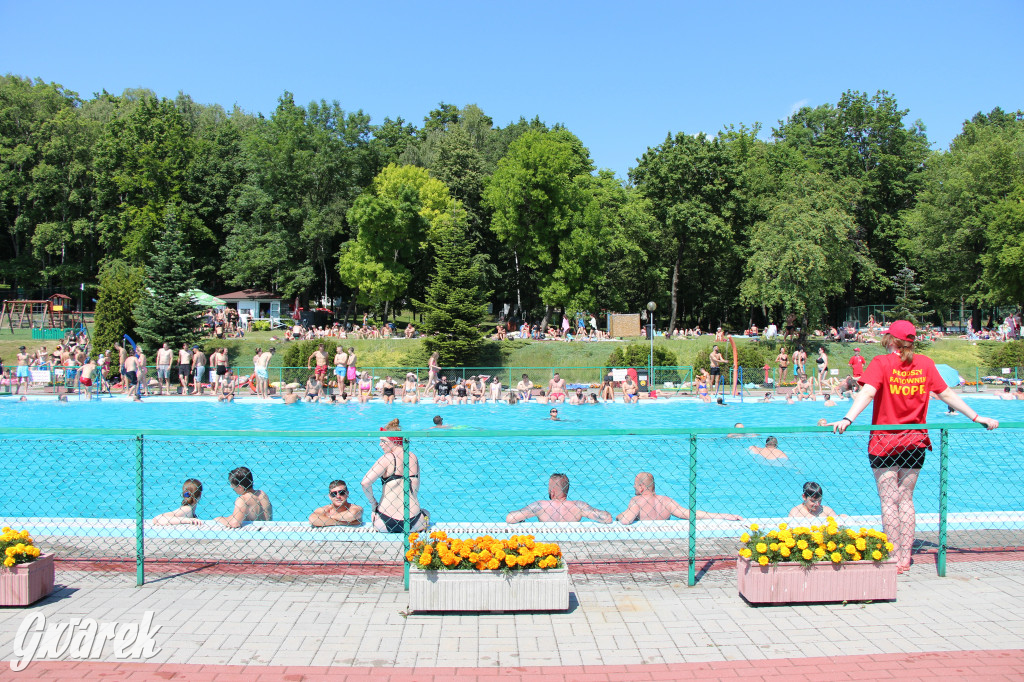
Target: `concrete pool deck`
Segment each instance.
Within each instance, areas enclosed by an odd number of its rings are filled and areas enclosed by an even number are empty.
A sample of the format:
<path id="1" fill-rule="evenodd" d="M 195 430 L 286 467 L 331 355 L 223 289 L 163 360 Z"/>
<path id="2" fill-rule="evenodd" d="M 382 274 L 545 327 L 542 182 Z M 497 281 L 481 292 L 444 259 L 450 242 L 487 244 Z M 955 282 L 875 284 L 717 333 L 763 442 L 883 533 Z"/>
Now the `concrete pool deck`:
<path id="1" fill-rule="evenodd" d="M 686 588 L 686 572 L 584 569 L 573 574 L 573 594 L 568 613 L 441 615 L 408 613 L 408 599 L 398 575 L 229 574 L 202 571 L 150 578 L 152 582 L 136 589 L 133 574 L 58 570 L 56 594 L 28 609 L 0 609 L 0 651 L 10 660 L 16 632 L 28 614 L 41 613 L 51 625 L 89 617 L 101 622 L 140 623 L 145 612 L 152 611 L 157 654 L 146 661 L 117 661 L 109 644 L 98 661 L 36 660 L 20 675 L 0 668 L 0 679 L 24 677 L 53 679 L 324 680 L 459 680 L 854 679 L 956 679 L 1021 680 L 1024 662 L 1024 550 L 950 553 L 947 578 L 936 577 L 933 553 L 916 555 L 913 571 L 900 577 L 897 602 L 752 608 L 737 596 L 731 561 L 719 561 L 704 570 L 696 587 Z"/>

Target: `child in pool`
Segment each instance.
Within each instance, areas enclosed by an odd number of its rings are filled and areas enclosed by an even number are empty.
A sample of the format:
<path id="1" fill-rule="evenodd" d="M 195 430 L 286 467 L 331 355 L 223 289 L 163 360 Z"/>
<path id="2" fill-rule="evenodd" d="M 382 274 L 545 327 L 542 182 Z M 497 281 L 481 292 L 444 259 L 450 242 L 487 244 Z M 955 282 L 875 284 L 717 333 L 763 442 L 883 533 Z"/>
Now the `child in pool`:
<path id="1" fill-rule="evenodd" d="M 182 505 L 176 510 L 158 515 L 153 520 L 153 525 L 200 525 L 204 522 L 195 516 L 195 509 L 202 495 L 202 483 L 197 479 L 187 479 L 182 486 Z"/>

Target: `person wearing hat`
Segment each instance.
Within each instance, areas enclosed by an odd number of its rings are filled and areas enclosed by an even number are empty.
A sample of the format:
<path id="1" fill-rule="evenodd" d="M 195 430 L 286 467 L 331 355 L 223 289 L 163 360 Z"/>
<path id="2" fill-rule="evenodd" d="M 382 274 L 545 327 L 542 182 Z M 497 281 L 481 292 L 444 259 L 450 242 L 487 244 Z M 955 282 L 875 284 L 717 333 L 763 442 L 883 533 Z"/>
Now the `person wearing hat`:
<path id="1" fill-rule="evenodd" d="M 29 368 L 30 356 L 27 352 L 25 346 L 20 346 L 17 356 L 15 395 L 19 393 L 22 385 L 24 384 L 26 393 L 28 393 L 28 389 L 30 374 Z"/>
<path id="2" fill-rule="evenodd" d="M 900 320 L 893 323 L 882 339 L 882 345 L 891 352 L 874 357 L 859 380 L 862 387 L 844 417 L 831 424 L 835 433 L 841 434 L 873 400 L 872 424 L 926 424 L 930 396 L 933 392 L 946 404 L 990 430 L 997 428 L 999 424 L 997 420 L 980 416 L 946 385 L 932 360 L 924 355 L 915 355 L 913 345 L 916 338 L 916 329 L 910 321 Z M 925 459 L 925 451 L 932 447 L 926 430 L 909 429 L 898 431 L 871 431 L 868 447 L 868 456 L 880 498 L 883 526 L 893 545 L 899 573 L 909 572 L 916 520 L 912 493 Z"/>
<path id="3" fill-rule="evenodd" d="M 848 363 L 851 368 L 851 374 L 853 378 L 859 380 L 863 373 L 863 368 L 866 361 L 864 357 L 860 355 L 860 348 L 858 347 L 854 349 L 854 355 L 849 359 Z"/>

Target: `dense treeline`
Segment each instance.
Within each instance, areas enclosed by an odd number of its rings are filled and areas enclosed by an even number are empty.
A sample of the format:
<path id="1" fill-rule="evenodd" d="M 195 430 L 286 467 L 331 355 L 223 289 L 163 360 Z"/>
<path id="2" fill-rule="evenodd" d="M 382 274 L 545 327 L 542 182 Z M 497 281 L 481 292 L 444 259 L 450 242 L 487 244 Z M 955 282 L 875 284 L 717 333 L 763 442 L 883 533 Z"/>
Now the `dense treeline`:
<path id="1" fill-rule="evenodd" d="M 476 106 L 438 105 L 418 127 L 399 118 L 373 123 L 369 114 L 322 100 L 301 107 L 285 92 L 269 117 L 195 102 L 184 93 L 169 101 L 142 89 L 84 99 L 60 86 L 9 75 L 0 79 L 0 273 L 5 298 L 18 288 L 70 291 L 84 281 L 93 293 L 106 286 L 100 274 L 123 279 L 152 264 L 155 245 L 173 214 L 176 252 L 191 262 L 197 284 L 208 291 L 248 287 L 273 290 L 306 302 L 341 299 L 348 314 L 367 308 L 383 314 L 419 301 L 427 308 L 452 295 L 452 281 L 477 280 L 473 295 L 535 321 L 559 311 L 638 311 L 649 299 L 658 303 L 659 326 L 743 326 L 781 320 L 789 313 L 811 324 L 841 321 L 849 306 L 894 301 L 894 278 L 917 281 L 931 309 L 1017 304 L 1024 296 L 1024 116 L 999 109 L 972 117 L 947 151 L 931 152 L 922 123 L 909 121 L 892 94 L 844 92 L 836 103 L 800 109 L 761 140 L 760 127 L 729 126 L 716 135 L 675 133 L 643 152 L 626 182 L 594 166 L 585 144 L 564 127 L 523 118 L 501 128 Z"/>

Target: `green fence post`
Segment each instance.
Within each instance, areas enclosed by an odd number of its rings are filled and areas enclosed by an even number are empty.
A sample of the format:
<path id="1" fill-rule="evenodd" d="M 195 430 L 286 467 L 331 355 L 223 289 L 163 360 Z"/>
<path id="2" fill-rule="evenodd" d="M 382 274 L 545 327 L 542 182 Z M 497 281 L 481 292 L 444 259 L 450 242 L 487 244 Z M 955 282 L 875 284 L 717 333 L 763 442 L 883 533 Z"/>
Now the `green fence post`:
<path id="1" fill-rule="evenodd" d="M 409 470 L 409 438 L 402 439 L 403 455 L 403 549 L 402 558 L 403 564 L 404 588 L 407 592 L 409 588 L 410 570 L 409 562 L 405 560 L 405 555 L 410 548 L 410 542 L 409 538 L 410 530 L 410 488 L 411 484 Z M 383 488 L 382 490 L 382 502 L 383 500 Z"/>
<path id="2" fill-rule="evenodd" d="M 940 462 L 939 518 L 939 543 L 937 561 L 938 574 L 941 578 L 946 576 L 947 532 L 948 473 L 948 429 L 941 429 Z"/>
<path id="3" fill-rule="evenodd" d="M 137 586 L 142 586 L 144 582 L 144 488 L 143 480 L 144 446 L 144 438 L 141 434 L 136 437 L 135 483 L 136 489 L 136 574 Z"/>
<path id="4" fill-rule="evenodd" d="M 689 526 L 688 549 L 688 586 L 695 586 L 696 524 L 697 503 L 696 499 L 697 487 L 696 477 L 697 465 L 697 444 L 696 435 L 691 433 L 689 446 Z"/>

